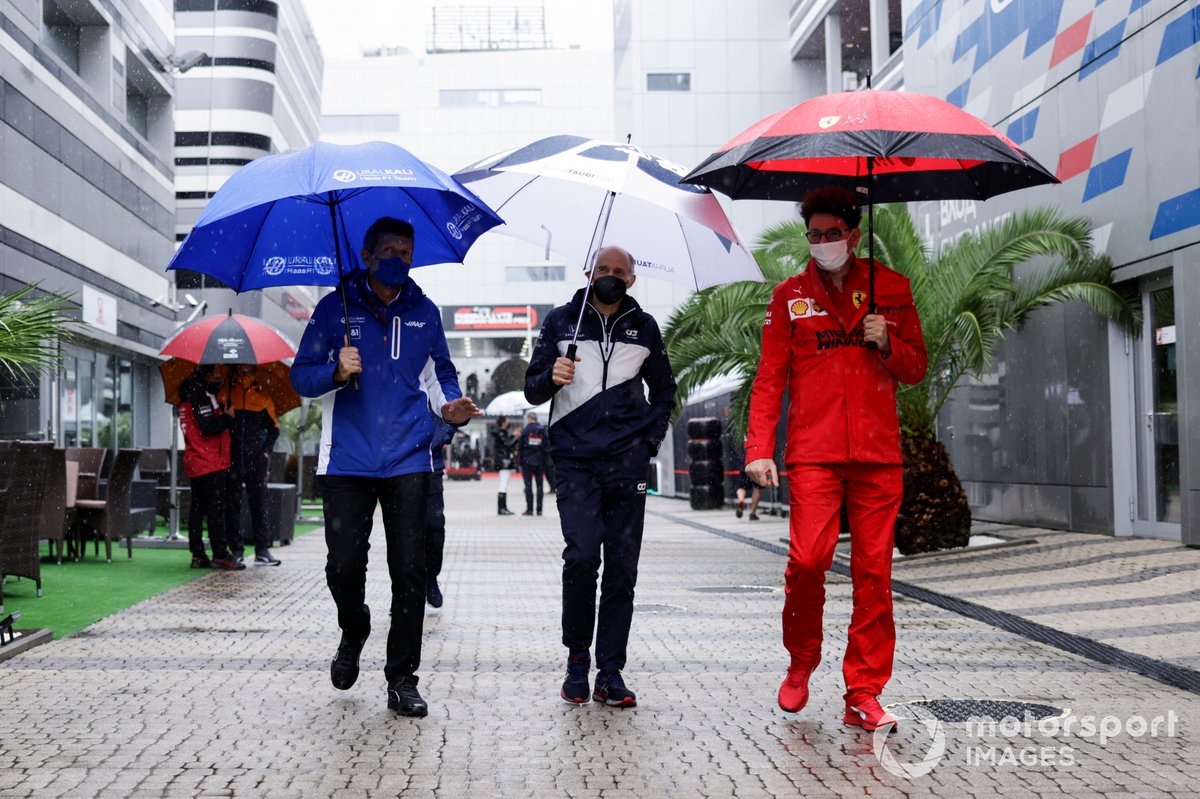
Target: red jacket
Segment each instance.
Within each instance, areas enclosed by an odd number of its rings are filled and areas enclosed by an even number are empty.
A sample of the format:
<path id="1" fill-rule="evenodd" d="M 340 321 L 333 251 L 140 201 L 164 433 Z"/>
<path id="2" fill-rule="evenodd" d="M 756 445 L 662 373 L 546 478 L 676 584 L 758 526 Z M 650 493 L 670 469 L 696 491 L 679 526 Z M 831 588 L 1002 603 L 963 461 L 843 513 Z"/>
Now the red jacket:
<path id="1" fill-rule="evenodd" d="M 229 469 L 231 462 L 231 417 L 222 412 L 214 396 L 194 381 L 189 381 L 180 388 L 183 399 L 179 407 L 180 423 L 184 434 L 185 448 L 183 459 L 184 470 L 189 478 L 200 477 L 215 472 Z"/>
<path id="2" fill-rule="evenodd" d="M 877 310 L 887 319 L 890 353 L 886 358 L 879 351 L 866 348 L 861 323 L 867 312 L 868 260 L 858 258 L 848 274 L 839 301 L 813 260 L 804 272 L 782 282 L 775 290 L 764 321 L 761 359 L 752 389 L 746 455 L 747 463 L 760 458 L 774 459 L 777 426 L 785 389 L 790 393 L 785 464 L 859 462 L 901 464 L 895 394 L 898 381 L 915 384 L 926 374 L 927 358 L 921 327 L 906 278 L 877 262 L 875 281 Z"/>

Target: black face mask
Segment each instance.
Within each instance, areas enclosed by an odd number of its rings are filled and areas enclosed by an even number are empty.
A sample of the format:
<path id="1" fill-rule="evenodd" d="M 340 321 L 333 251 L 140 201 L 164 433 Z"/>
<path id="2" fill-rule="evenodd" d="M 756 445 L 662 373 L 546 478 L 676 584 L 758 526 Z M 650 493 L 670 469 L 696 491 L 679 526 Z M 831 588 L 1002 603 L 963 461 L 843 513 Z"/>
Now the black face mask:
<path id="1" fill-rule="evenodd" d="M 627 287 L 624 281 L 614 275 L 606 275 L 595 280 L 593 284 L 593 293 L 600 302 L 607 305 L 619 303 L 626 295 Z"/>

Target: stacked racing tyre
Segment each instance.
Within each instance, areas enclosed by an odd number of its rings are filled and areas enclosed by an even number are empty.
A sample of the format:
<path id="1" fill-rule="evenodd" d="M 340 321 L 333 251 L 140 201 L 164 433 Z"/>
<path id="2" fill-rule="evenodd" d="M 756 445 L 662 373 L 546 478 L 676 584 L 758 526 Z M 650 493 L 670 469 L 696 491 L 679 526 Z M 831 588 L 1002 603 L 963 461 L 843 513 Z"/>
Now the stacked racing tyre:
<path id="1" fill-rule="evenodd" d="M 687 424 L 690 491 L 690 504 L 693 509 L 699 510 L 720 509 L 724 503 L 724 463 L 721 439 L 721 421 L 712 417 L 690 419 Z"/>

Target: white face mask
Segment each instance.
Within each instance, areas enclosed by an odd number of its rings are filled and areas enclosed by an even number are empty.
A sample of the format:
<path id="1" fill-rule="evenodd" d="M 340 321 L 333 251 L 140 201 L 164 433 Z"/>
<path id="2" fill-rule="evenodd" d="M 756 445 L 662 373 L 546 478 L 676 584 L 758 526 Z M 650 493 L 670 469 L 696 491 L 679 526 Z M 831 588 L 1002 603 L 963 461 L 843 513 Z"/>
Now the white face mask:
<path id="1" fill-rule="evenodd" d="M 847 240 L 843 239 L 835 242 L 824 242 L 810 245 L 810 252 L 820 268 L 827 271 L 837 271 L 847 260 L 849 253 Z"/>

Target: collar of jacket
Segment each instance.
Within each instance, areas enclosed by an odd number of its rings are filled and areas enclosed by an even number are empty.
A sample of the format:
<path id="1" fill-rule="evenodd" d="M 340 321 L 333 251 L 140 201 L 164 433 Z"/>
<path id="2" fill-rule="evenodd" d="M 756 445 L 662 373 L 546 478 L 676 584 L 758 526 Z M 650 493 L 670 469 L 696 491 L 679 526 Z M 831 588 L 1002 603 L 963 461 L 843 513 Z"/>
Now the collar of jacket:
<path id="1" fill-rule="evenodd" d="M 425 296 L 420 288 L 410 276 L 398 295 L 390 304 L 384 303 L 369 285 L 366 270 L 357 270 L 348 276 L 344 284 L 346 288 L 348 301 L 355 302 L 368 308 L 374 313 L 379 314 L 392 309 L 403 311 L 409 309 Z"/>

